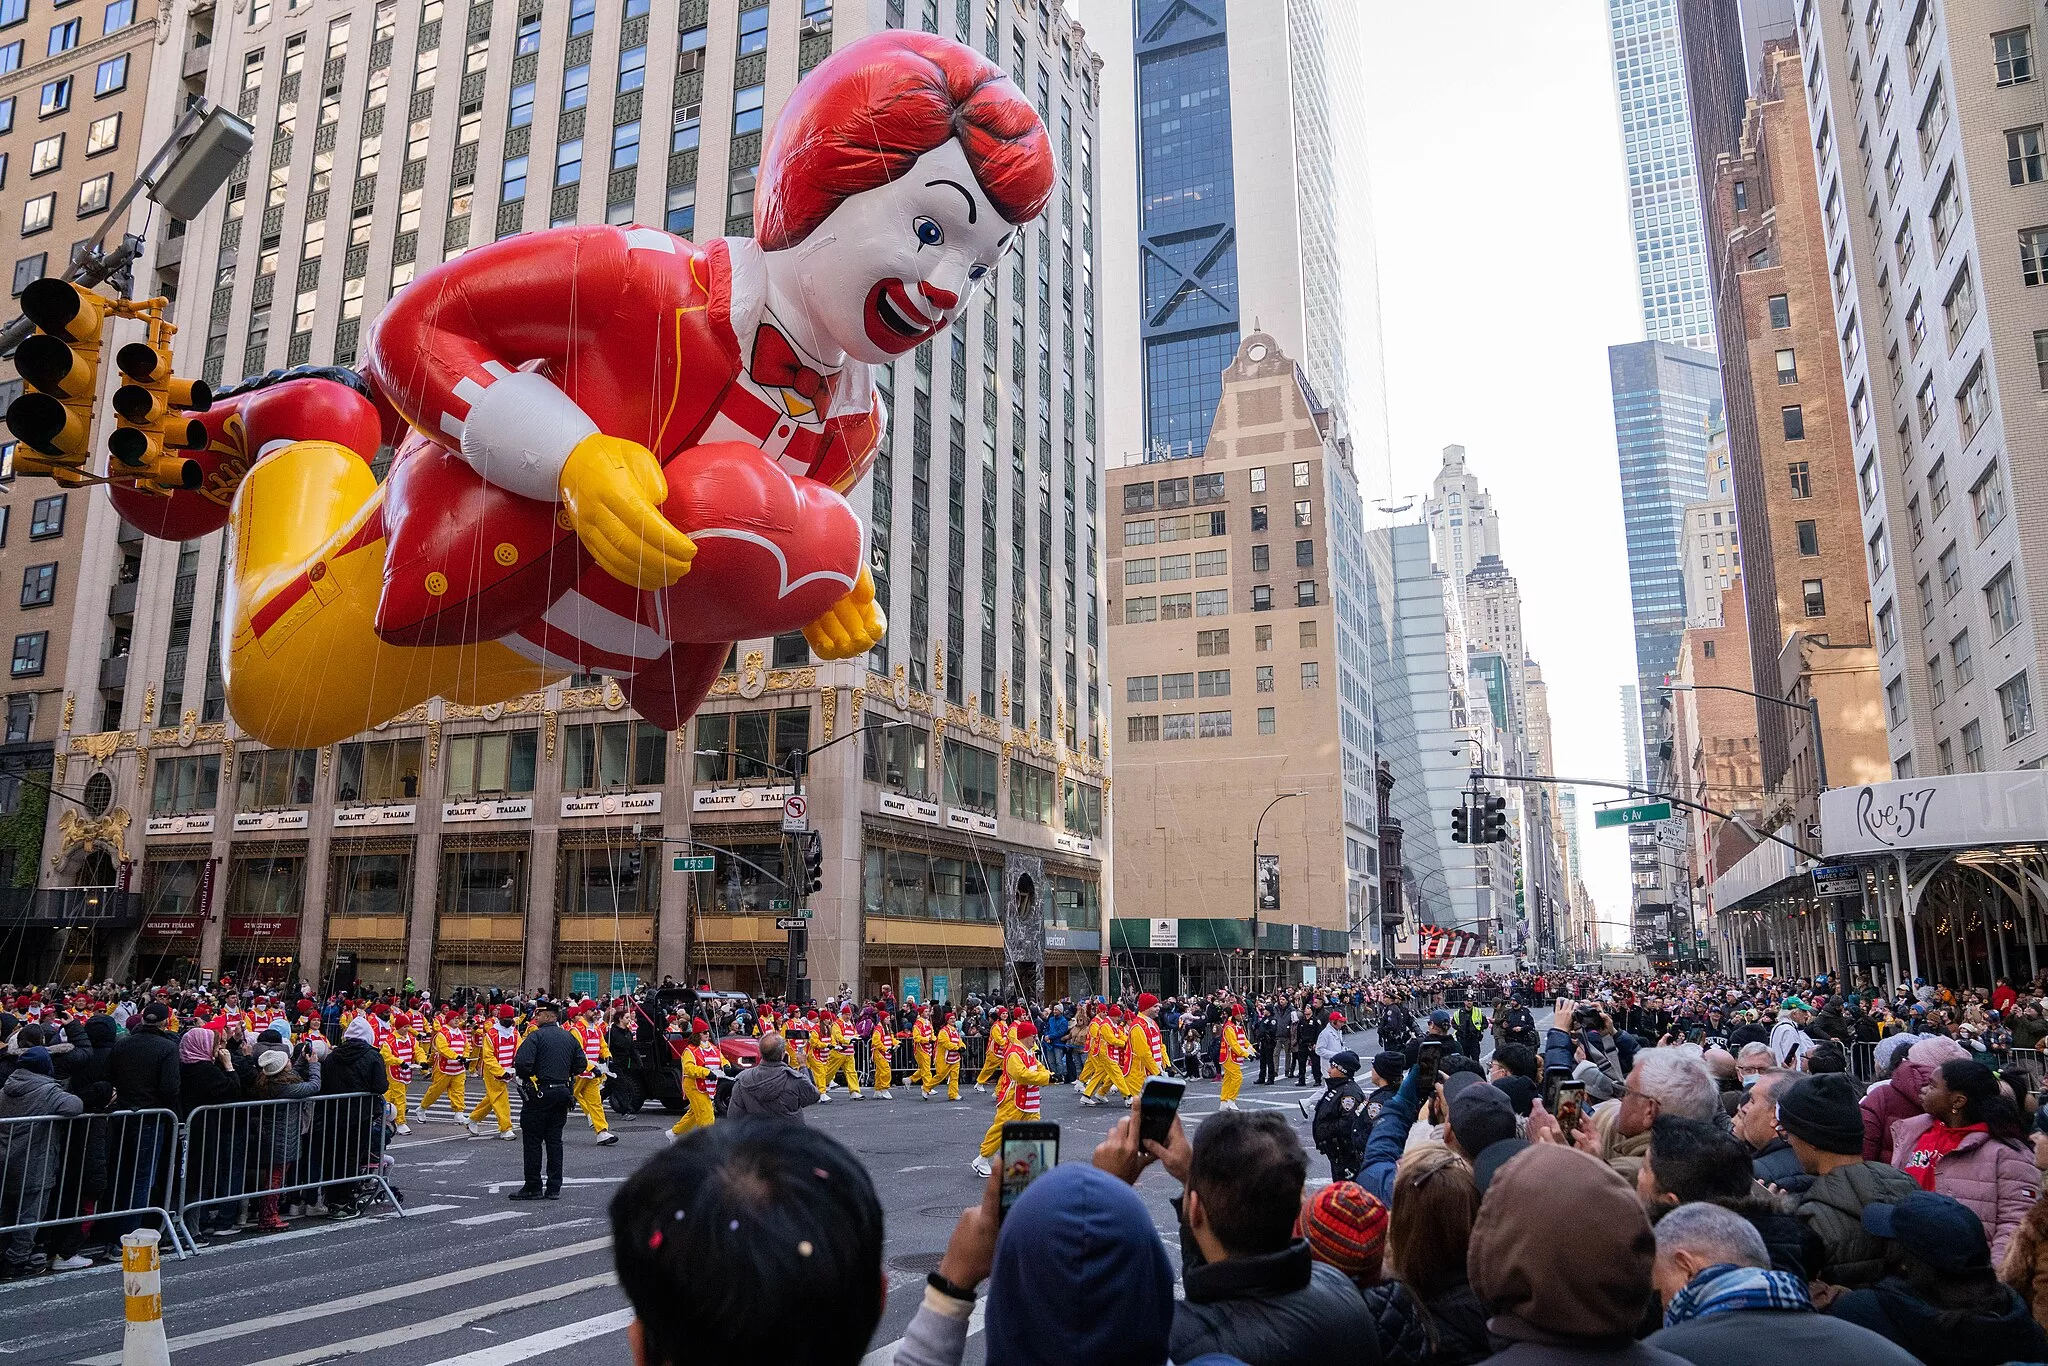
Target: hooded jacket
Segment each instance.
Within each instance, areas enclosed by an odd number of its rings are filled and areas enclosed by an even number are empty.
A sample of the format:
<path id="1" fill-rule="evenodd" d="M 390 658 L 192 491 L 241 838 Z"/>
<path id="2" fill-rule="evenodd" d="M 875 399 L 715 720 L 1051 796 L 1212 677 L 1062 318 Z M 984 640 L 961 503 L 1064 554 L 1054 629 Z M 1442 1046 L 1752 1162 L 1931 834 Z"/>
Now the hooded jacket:
<path id="1" fill-rule="evenodd" d="M 1956 1199 L 1977 1215 L 1990 1242 L 1993 1266 L 2001 1266 L 2014 1236 L 2039 1197 L 2041 1176 L 2032 1153 L 1995 1140 L 1986 1131 L 1966 1134 L 1957 1148 L 1939 1159 L 1934 1171 L 1936 1192 Z M 1893 1132 L 1894 1159 L 1902 1161 L 1911 1154 L 1918 1139 L 1935 1123 L 1933 1116 L 1922 1114 L 1896 1123 Z"/>
<path id="2" fill-rule="evenodd" d="M 1862 1223 L 1861 1213 L 1866 1204 L 1891 1204 L 1920 1189 L 1910 1176 L 1887 1164 L 1864 1162 L 1843 1166 L 1815 1179 L 1794 1210 L 1818 1245 L 1809 1249 L 1807 1273 L 1811 1279 L 1851 1288 L 1873 1285 L 1884 1275 L 1890 1242 L 1866 1231 Z"/>
<path id="3" fill-rule="evenodd" d="M 1866 1328 L 1901 1345 L 1928 1366 L 1989 1366 L 2010 1361 L 2040 1361 L 2048 1356 L 2048 1336 L 2033 1319 L 2023 1298 L 2007 1289 L 2004 1307 L 1984 1314 L 1942 1309 L 1921 1298 L 1904 1279 L 1892 1277 L 1837 1299 L 1829 1308 L 1829 1314 Z"/>
<path id="4" fill-rule="evenodd" d="M 733 1084 L 728 1103 L 728 1115 L 733 1118 L 755 1115 L 769 1115 L 803 1123 L 801 1109 L 818 1101 L 819 1093 L 814 1083 L 791 1068 L 762 1065 L 744 1070 Z"/>
<path id="5" fill-rule="evenodd" d="M 1472 1288 L 1491 1310 L 1488 1327 L 1496 1352 L 1486 1360 L 1499 1366 L 1573 1366 L 1675 1366 L 1683 1359 L 1634 1341 L 1633 1334 L 1650 1306 L 1655 1239 L 1635 1191 L 1611 1167 L 1579 1151 L 1538 1143 L 1510 1160 L 1495 1176 L 1480 1207 L 1467 1254 Z M 1561 1255 L 1558 1230 L 1573 1229 L 1569 1252 Z"/>

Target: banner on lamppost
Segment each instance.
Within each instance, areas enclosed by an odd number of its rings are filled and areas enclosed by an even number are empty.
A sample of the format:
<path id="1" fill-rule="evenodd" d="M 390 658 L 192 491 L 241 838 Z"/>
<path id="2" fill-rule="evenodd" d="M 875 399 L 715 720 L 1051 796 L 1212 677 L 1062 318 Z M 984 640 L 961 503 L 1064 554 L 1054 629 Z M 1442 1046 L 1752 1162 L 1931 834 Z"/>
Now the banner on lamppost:
<path id="1" fill-rule="evenodd" d="M 1281 904 L 1279 859 L 1277 855 L 1259 854 L 1256 859 L 1255 877 L 1256 883 L 1257 907 L 1262 912 L 1279 910 Z"/>

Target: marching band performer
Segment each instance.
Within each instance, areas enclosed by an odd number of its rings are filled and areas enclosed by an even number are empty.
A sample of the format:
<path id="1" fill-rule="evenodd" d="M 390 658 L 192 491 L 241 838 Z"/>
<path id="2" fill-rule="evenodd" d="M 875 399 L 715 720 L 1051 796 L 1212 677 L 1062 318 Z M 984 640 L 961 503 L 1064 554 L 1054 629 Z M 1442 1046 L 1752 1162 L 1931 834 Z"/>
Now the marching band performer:
<path id="1" fill-rule="evenodd" d="M 444 1008 L 433 1029 L 431 1047 L 433 1074 L 419 1105 L 419 1116 L 424 1120 L 435 1099 L 447 1094 L 453 1118 L 459 1121 L 465 1120 L 466 1098 L 466 1077 L 470 1066 L 469 1057 L 470 1036 L 460 1012 L 451 1006 Z"/>
<path id="2" fill-rule="evenodd" d="M 985 1091 L 987 1082 L 999 1078 L 1002 1073 L 1009 1034 L 1005 1024 L 1006 1010 L 998 1005 L 990 1013 L 984 1060 L 976 1077 L 974 1089 L 978 1092 Z"/>
<path id="3" fill-rule="evenodd" d="M 1035 1056 L 1033 1041 L 1037 1030 L 1021 1006 L 1012 1027 L 1006 1030 L 1006 1043 L 995 1116 L 981 1143 L 980 1152 L 972 1165 L 978 1176 L 987 1177 L 992 1171 L 992 1160 L 999 1148 L 1004 1123 L 1035 1120 L 1040 1117 L 1040 1088 L 1052 1081 L 1051 1073 Z"/>
<path id="4" fill-rule="evenodd" d="M 851 1021 L 851 1006 L 842 1006 L 838 1016 L 829 1011 L 823 1013 L 822 1026 L 829 1034 L 829 1049 L 824 1069 L 824 1078 L 820 1088 L 822 1094 L 836 1076 L 843 1081 L 851 1099 L 862 1099 L 852 1045 L 853 1035 L 849 1028 Z"/>
<path id="5" fill-rule="evenodd" d="M 394 1107 L 397 1134 L 409 1134 L 407 1089 L 412 1075 L 414 1049 L 410 1017 L 403 1012 L 390 1012 L 388 1006 L 380 1003 L 373 1021 L 378 1047 L 386 1065 L 388 1084 L 384 1099 Z"/>
<path id="6" fill-rule="evenodd" d="M 918 1006 L 911 1033 L 915 1069 L 911 1081 L 927 1091 L 934 1085 L 936 1078 L 933 1065 L 933 1052 L 935 1033 L 930 1017 L 929 1007 Z"/>
<path id="7" fill-rule="evenodd" d="M 892 1053 L 896 1042 L 887 1011 L 878 1011 L 875 1025 L 869 1039 L 873 1064 L 873 1086 L 877 1097 L 892 1100 Z"/>
<path id="8" fill-rule="evenodd" d="M 1168 1073 L 1169 1065 L 1164 1043 L 1156 1023 L 1156 1014 L 1159 1008 L 1158 998 L 1153 993 L 1142 993 L 1138 1001 L 1138 1010 L 1132 1018 L 1128 1034 L 1130 1058 L 1124 1074 L 1126 1094 L 1136 1094 L 1147 1076 Z"/>
<path id="9" fill-rule="evenodd" d="M 480 1138 L 484 1133 L 479 1122 L 486 1113 L 494 1114 L 497 1122 L 497 1138 L 507 1140 L 516 1137 L 511 1118 L 508 1081 L 521 1037 L 516 1027 L 516 1008 L 508 1003 L 496 1007 L 494 1022 L 489 1029 L 480 1031 L 480 1061 L 484 1087 L 483 1097 L 467 1117 L 469 1132 Z"/>
<path id="10" fill-rule="evenodd" d="M 715 1070 L 703 1057 L 701 1048 L 708 1035 L 708 1025 L 702 1018 L 693 1018 L 688 1023 L 686 1037 L 677 1050 L 682 1073 L 682 1089 L 687 1108 L 668 1133 L 670 1143 L 692 1130 L 710 1127 L 715 1121 L 713 1094 Z"/>
<path id="11" fill-rule="evenodd" d="M 618 1143 L 618 1136 L 610 1131 L 603 1111 L 602 1082 L 609 1073 L 610 1052 L 601 1020 L 596 1017 L 594 1003 L 572 1008 L 574 1014 L 569 1029 L 582 1045 L 589 1069 L 573 1081 L 572 1089 L 573 1098 L 592 1124 L 598 1145 L 605 1146 Z"/>

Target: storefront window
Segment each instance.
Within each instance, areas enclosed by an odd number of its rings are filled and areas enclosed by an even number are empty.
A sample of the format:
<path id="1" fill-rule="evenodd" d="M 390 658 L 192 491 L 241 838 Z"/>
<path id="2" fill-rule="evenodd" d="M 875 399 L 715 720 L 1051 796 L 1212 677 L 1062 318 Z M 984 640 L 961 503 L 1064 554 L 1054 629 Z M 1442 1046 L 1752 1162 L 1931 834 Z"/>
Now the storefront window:
<path id="1" fill-rule="evenodd" d="M 317 749 L 258 751 L 241 756 L 237 769 L 237 810 L 252 811 L 309 805 L 313 799 L 318 757 Z"/>
<path id="2" fill-rule="evenodd" d="M 563 784 L 567 791 L 595 791 L 658 787 L 664 782 L 666 732 L 646 721 L 572 725 L 565 729 Z"/>
<path id="3" fill-rule="evenodd" d="M 781 900 L 787 907 L 793 894 L 785 884 L 783 846 L 780 842 L 738 843 L 712 851 L 717 862 L 713 873 L 696 875 L 696 900 L 703 911 L 722 914 L 770 914 L 778 910 L 774 903 Z"/>
<path id="4" fill-rule="evenodd" d="M 1092 839 L 1101 834 L 1102 809 L 1100 788 L 1070 779 L 1065 782 L 1064 805 L 1064 825 L 1069 832 Z"/>
<path id="5" fill-rule="evenodd" d="M 810 709 L 806 707 L 701 714 L 696 721 L 695 782 L 712 784 L 754 782 L 780 783 L 788 781 L 792 754 L 810 747 Z"/>
<path id="6" fill-rule="evenodd" d="M 408 912 L 411 889 L 411 856 L 399 853 L 381 854 L 346 854 L 335 856 L 333 877 L 334 914 L 347 918 L 388 917 L 403 919 Z"/>
<path id="7" fill-rule="evenodd" d="M 441 899 L 443 913 L 452 916 L 524 915 L 526 898 L 524 885 L 527 855 L 525 850 L 475 850 L 444 853 Z"/>
<path id="8" fill-rule="evenodd" d="M 535 787 L 537 731 L 522 731 L 457 735 L 449 741 L 447 796 L 454 800 L 531 793 Z"/>
<path id="9" fill-rule="evenodd" d="M 998 759 L 995 753 L 947 739 L 944 744 L 944 799 L 946 803 L 994 814 L 998 808 Z"/>
<path id="10" fill-rule="evenodd" d="M 884 847 L 870 847 L 864 855 L 863 904 L 866 914 L 887 917 L 993 923 L 999 920 L 1001 865 L 984 866 L 972 858 L 959 858 Z"/>
<path id="11" fill-rule="evenodd" d="M 883 718 L 870 713 L 864 719 L 863 752 L 863 775 L 865 779 L 918 798 L 928 798 L 930 790 L 929 759 L 930 738 L 928 730 L 914 726 L 886 726 Z"/>
<path id="12" fill-rule="evenodd" d="M 157 761 L 154 770 L 151 813 L 161 815 L 214 810 L 217 806 L 220 760 L 217 754 Z"/>
<path id="13" fill-rule="evenodd" d="M 1056 874 L 1050 877 L 1052 888 L 1051 904 L 1046 908 L 1045 921 L 1047 928 L 1094 931 L 1099 929 L 1100 919 L 1099 883 Z"/>
<path id="14" fill-rule="evenodd" d="M 1010 792 L 1010 813 L 1012 817 L 1042 824 L 1051 824 L 1054 808 L 1054 774 L 1050 771 L 1013 760 L 1010 766 L 1009 782 Z"/>
<path id="15" fill-rule="evenodd" d="M 635 916 L 655 914 L 658 908 L 660 847 L 605 847 L 565 850 L 562 856 L 562 879 L 559 904 L 562 915 Z"/>
<path id="16" fill-rule="evenodd" d="M 341 746 L 337 767 L 337 799 L 344 803 L 372 803 L 417 799 L 422 761 L 422 742 L 416 738 L 381 741 L 346 743 Z"/>

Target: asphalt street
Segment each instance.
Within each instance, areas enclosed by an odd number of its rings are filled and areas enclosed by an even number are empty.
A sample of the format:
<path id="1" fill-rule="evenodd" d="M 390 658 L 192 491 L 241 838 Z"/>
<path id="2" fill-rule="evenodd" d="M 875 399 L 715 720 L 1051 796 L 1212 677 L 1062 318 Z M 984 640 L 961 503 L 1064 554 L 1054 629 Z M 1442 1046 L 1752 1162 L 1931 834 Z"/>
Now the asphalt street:
<path id="1" fill-rule="evenodd" d="M 349 1223 L 307 1219 L 286 1233 L 215 1240 L 186 1261 L 166 1255 L 163 1276 L 164 1319 L 174 1362 L 216 1366 L 303 1366 L 334 1360 L 373 1366 L 501 1366 L 545 1358 L 623 1364 L 630 1313 L 613 1279 L 605 1204 L 638 1163 L 663 1147 L 670 1118 L 652 1108 L 638 1117 L 610 1117 L 621 1143 L 597 1148 L 587 1119 L 573 1111 L 567 1133 L 569 1177 L 560 1202 L 520 1205 L 505 1198 L 521 1181 L 521 1144 L 471 1138 L 441 1112 L 393 1144 L 407 1216 L 382 1208 Z M 981 1182 L 968 1167 L 993 1113 L 993 1096 L 965 1089 L 960 1102 L 920 1101 L 914 1088 L 898 1086 L 893 1100 L 835 1098 L 806 1112 L 812 1123 L 846 1142 L 868 1165 L 885 1206 L 890 1299 L 867 1366 L 888 1364 L 962 1208 L 980 1197 Z M 118 1262 L 0 1287 L 0 1362 L 120 1364 L 124 1318 Z M 1113 1107 L 1083 1107 L 1070 1086 L 1045 1090 L 1044 1117 L 1062 1126 L 1062 1161 L 1085 1161 L 1121 1112 Z M 1299 1104 L 1321 1088 L 1246 1085 L 1240 1104 L 1286 1115 L 1308 1140 Z M 1170 1178 L 1154 1170 L 1137 1187 L 1170 1246 L 1177 1245 Z M 1192 1084 L 1182 1113 L 1195 1122 L 1217 1110 L 1217 1082 Z M 1370 1057 L 1370 1031 L 1349 1036 L 1351 1047 Z M 967 1361 L 981 1362 L 978 1313 Z M 1321 1158 L 1311 1158 L 1312 1180 L 1327 1173 Z"/>

